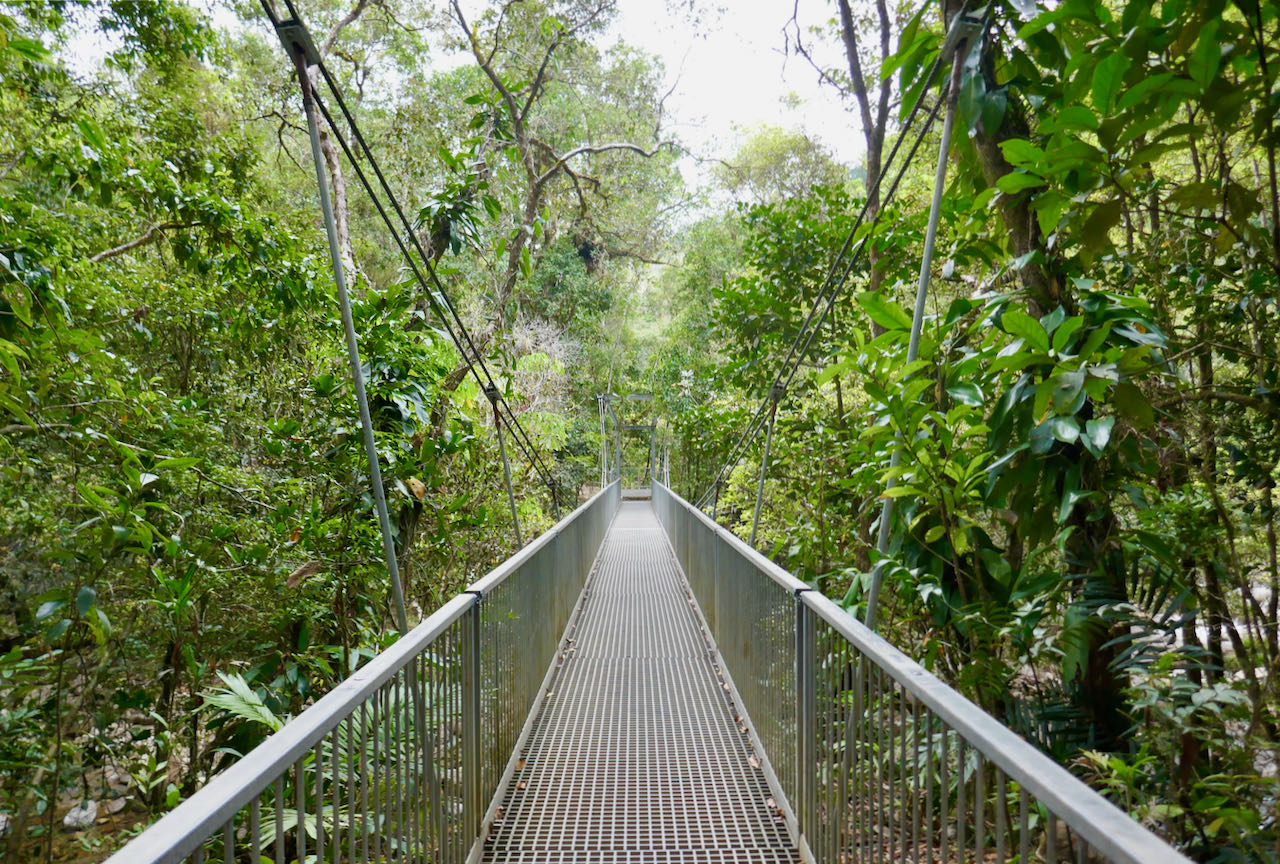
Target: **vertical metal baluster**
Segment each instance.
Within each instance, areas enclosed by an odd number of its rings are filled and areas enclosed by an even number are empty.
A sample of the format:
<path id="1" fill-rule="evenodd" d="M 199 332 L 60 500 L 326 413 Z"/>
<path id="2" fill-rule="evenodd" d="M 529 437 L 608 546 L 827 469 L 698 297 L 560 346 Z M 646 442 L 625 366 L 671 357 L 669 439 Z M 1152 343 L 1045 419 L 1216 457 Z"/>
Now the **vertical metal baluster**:
<path id="1" fill-rule="evenodd" d="M 963 864 L 966 854 L 966 825 L 967 797 L 965 788 L 966 782 L 966 763 L 968 747 L 967 742 L 963 737 L 959 737 L 957 742 L 956 807 L 956 841 L 957 859 Z"/>
<path id="2" fill-rule="evenodd" d="M 975 795 L 974 824 L 974 839 L 975 861 L 979 864 L 984 860 L 985 840 L 985 781 L 986 777 L 985 760 L 981 752 L 975 749 L 977 757 L 977 765 L 974 780 Z"/>
<path id="3" fill-rule="evenodd" d="M 886 835 L 886 805 L 884 791 L 886 752 L 884 730 L 885 725 L 883 672 L 877 664 L 871 668 L 874 679 L 874 691 L 875 721 L 873 730 L 875 754 L 873 780 L 875 787 L 874 799 L 876 804 L 875 831 L 873 839 L 876 862 L 883 862 L 884 848 L 884 839 Z"/>
<path id="4" fill-rule="evenodd" d="M 1077 852 L 1077 864 L 1087 864 L 1088 843 L 1075 832 L 1069 832 L 1069 842 L 1074 842 Z"/>
<path id="5" fill-rule="evenodd" d="M 431 667 L 431 660 L 428 654 L 423 653 L 417 665 L 417 709 L 416 718 L 417 753 L 419 753 L 419 769 L 417 769 L 417 781 L 419 781 L 419 806 L 418 810 L 422 823 L 422 861 L 435 861 L 435 852 L 431 851 L 431 769 L 428 730 L 428 719 L 426 715 L 428 692 L 426 688 L 426 679 Z"/>
<path id="6" fill-rule="evenodd" d="M 481 727 L 480 640 L 480 609 L 483 601 L 476 595 L 473 604 L 464 616 L 463 673 L 464 699 L 462 721 L 463 731 L 462 738 L 464 750 L 463 845 L 469 844 L 478 836 L 480 817 L 478 813 L 482 771 L 480 743 Z"/>
<path id="7" fill-rule="evenodd" d="M 250 803 L 249 820 L 249 831 L 250 857 L 255 863 L 261 861 L 261 800 L 256 800 Z"/>
<path id="8" fill-rule="evenodd" d="M 382 727 L 385 716 L 383 709 L 383 699 L 387 688 L 385 683 L 375 693 L 373 697 L 371 730 L 373 737 L 373 764 L 372 768 L 374 800 L 374 821 L 372 843 L 373 847 L 372 856 L 375 861 L 382 858 L 382 839 L 385 833 L 387 796 L 385 788 L 386 782 L 383 763 L 385 758 L 385 748 L 382 735 Z"/>
<path id="9" fill-rule="evenodd" d="M 1028 795 L 1027 790 L 1020 785 L 1019 790 L 1019 862 L 1030 862 L 1030 832 L 1029 828 Z"/>
<path id="10" fill-rule="evenodd" d="M 798 738 L 797 747 L 798 775 L 797 780 L 800 804 L 798 814 L 801 833 L 810 836 L 815 835 L 816 797 L 815 723 L 816 685 L 814 664 L 815 654 L 815 616 L 806 608 L 801 594 L 797 593 L 794 599 L 796 630 L 796 669 Z"/>
<path id="11" fill-rule="evenodd" d="M 192 853 L 190 857 L 192 864 L 203 864 L 204 860 L 204 847 L 202 843 Z"/>
<path id="12" fill-rule="evenodd" d="M 852 750 L 855 745 L 850 732 L 853 727 L 854 689 L 857 680 L 854 676 L 846 689 L 842 691 L 840 701 L 842 722 L 840 739 L 843 743 L 843 752 L 841 758 L 840 779 L 837 802 L 839 807 L 838 822 L 840 829 L 835 860 L 850 861 L 854 847 L 853 838 L 855 813 L 852 808 L 856 806 L 854 798 L 852 776 Z M 840 685 L 844 686 L 846 672 L 853 672 L 854 650 L 848 642 L 842 639 L 840 658 Z"/>
<path id="13" fill-rule="evenodd" d="M 455 842 L 453 852 L 454 860 L 460 864 L 465 860 L 468 839 L 465 835 L 466 821 L 467 781 L 465 764 L 467 759 L 466 752 L 468 745 L 465 716 L 466 706 L 465 668 L 467 655 L 465 618 L 455 633 L 455 646 L 454 651 L 457 661 L 453 669 L 454 685 L 452 689 L 453 712 L 451 721 L 456 731 L 457 751 L 455 762 L 458 783 L 457 794 L 458 807 L 449 829 Z"/>
<path id="14" fill-rule="evenodd" d="M 341 746 L 339 740 L 339 726 L 335 726 L 329 736 L 331 749 L 330 766 L 330 780 L 332 792 L 332 828 L 331 845 L 333 849 L 333 864 L 339 864 L 341 856 L 342 831 L 341 808 Z"/>
<path id="15" fill-rule="evenodd" d="M 407 700 L 404 710 L 403 732 L 406 746 L 406 792 L 408 799 L 407 819 L 409 840 L 407 846 L 411 853 L 406 857 L 410 860 L 416 860 L 417 851 L 420 846 L 420 826 L 418 816 L 419 787 L 417 770 L 418 762 L 416 752 L 416 657 L 411 657 L 404 669 Z"/>
<path id="16" fill-rule="evenodd" d="M 346 824 L 347 848 L 346 857 L 349 862 L 355 862 L 357 842 L 355 817 L 356 813 L 354 771 L 355 760 L 354 737 L 354 711 L 346 716 L 341 727 L 345 729 L 346 745 L 346 768 L 345 787 L 347 795 L 347 807 Z"/>
<path id="17" fill-rule="evenodd" d="M 295 799 L 297 823 L 296 825 L 297 833 L 296 841 L 297 859 L 300 864 L 306 861 L 306 829 L 305 825 L 306 811 L 306 775 L 304 758 L 300 757 L 295 764 Z"/>
<path id="18" fill-rule="evenodd" d="M 1046 864 L 1057 864 L 1058 859 L 1057 844 L 1057 834 L 1058 822 L 1056 814 L 1050 809 L 1046 808 L 1048 816 L 1046 822 L 1046 836 L 1045 843 L 1046 853 L 1045 858 Z"/>
<path id="19" fill-rule="evenodd" d="M 826 703 L 824 737 L 827 752 L 825 789 L 828 802 L 827 823 L 827 839 L 828 860 L 838 860 L 838 851 L 840 843 L 840 829 L 843 816 L 842 785 L 840 776 L 841 758 L 839 751 L 838 736 L 841 711 L 840 681 L 842 677 L 840 661 L 840 648 L 844 639 L 824 622 L 825 639 L 822 654 L 826 668 L 826 685 L 823 694 Z"/>
<path id="20" fill-rule="evenodd" d="M 396 857 L 403 860 L 409 839 L 406 822 L 405 801 L 406 783 L 402 719 L 404 707 L 404 675 L 402 670 L 393 677 L 395 694 L 392 737 L 394 748 L 396 794 Z"/>
<path id="21" fill-rule="evenodd" d="M 445 692 L 439 683 L 439 650 L 434 650 L 428 665 L 428 679 L 424 704 L 426 708 L 426 735 L 429 820 L 432 828 L 432 847 L 434 860 L 444 861 L 445 839 L 440 783 L 440 773 L 441 763 L 438 746 L 440 725 L 439 714 L 439 694 Z"/>
<path id="22" fill-rule="evenodd" d="M 369 864 L 369 784 L 372 767 L 367 759 L 369 744 L 369 714 L 368 707 L 370 699 L 365 699 L 360 706 L 360 738 L 359 772 L 361 824 L 360 852 L 361 856 L 361 864 Z"/>
<path id="23" fill-rule="evenodd" d="M 911 793 L 912 809 L 911 848 L 913 856 L 918 856 L 921 839 L 921 808 L 920 804 L 921 782 L 920 737 L 921 711 L 919 700 L 912 699 L 912 776 Z"/>
<path id="24" fill-rule="evenodd" d="M 387 724 L 387 695 L 390 689 L 389 684 L 383 684 L 374 695 L 374 721 L 371 726 L 374 733 L 374 861 L 383 859 L 383 847 L 390 823 L 390 768 L 387 758 L 387 737 L 383 733 Z"/>
<path id="25" fill-rule="evenodd" d="M 859 665 L 860 682 L 857 695 L 860 701 L 857 763 L 859 767 L 859 780 L 860 798 L 858 810 L 860 825 L 860 860 L 870 864 L 872 843 L 874 796 L 872 780 L 873 764 L 871 749 L 870 715 L 872 695 L 871 684 L 871 664 L 866 656 L 862 654 Z"/>
<path id="26" fill-rule="evenodd" d="M 224 825 L 222 830 L 223 838 L 223 856 L 224 864 L 235 864 L 234 831 L 234 814 Z"/>
<path id="27" fill-rule="evenodd" d="M 939 823 L 941 857 L 944 862 L 949 861 L 949 845 L 948 826 L 950 780 L 949 763 L 949 746 L 950 728 L 943 722 L 942 727 L 940 771 L 938 797 L 940 818 Z"/>
<path id="28" fill-rule="evenodd" d="M 895 743 L 893 727 L 893 680 L 881 669 L 877 668 L 878 706 L 878 792 L 881 812 L 880 827 L 877 843 L 878 854 L 885 856 L 885 861 L 896 862 L 893 849 L 896 814 L 896 803 L 894 799 Z"/>
<path id="29" fill-rule="evenodd" d="M 996 843 L 996 861 L 1001 862 L 1006 861 L 1008 820 L 1007 807 L 1007 781 L 1003 768 L 996 767 L 996 823 L 995 827 Z"/>
<path id="30" fill-rule="evenodd" d="M 324 738 L 315 744 L 313 751 L 314 756 L 313 765 L 315 778 L 314 785 L 314 793 L 316 824 L 316 860 L 318 864 L 324 861 L 325 854 L 324 797 L 324 765 L 323 748 Z"/>
<path id="31" fill-rule="evenodd" d="M 285 844 L 283 822 L 285 783 L 285 777 L 283 772 L 277 779 L 275 784 L 274 807 L 274 825 L 275 829 L 274 842 L 274 850 L 275 864 L 284 864 L 285 858 Z"/>
<path id="32" fill-rule="evenodd" d="M 925 785 L 924 792 L 924 806 L 922 816 L 922 845 L 929 863 L 933 861 L 936 847 L 934 836 L 935 817 L 934 810 L 934 727 L 932 710 L 926 708 L 921 712 L 925 742 L 923 780 Z"/>
<path id="33" fill-rule="evenodd" d="M 909 808 L 907 760 L 908 724 L 906 719 L 907 695 L 905 690 L 895 684 L 894 688 L 895 700 L 895 718 L 899 747 L 897 764 L 896 797 L 898 801 L 898 860 L 904 860 L 906 856 L 909 818 Z"/>

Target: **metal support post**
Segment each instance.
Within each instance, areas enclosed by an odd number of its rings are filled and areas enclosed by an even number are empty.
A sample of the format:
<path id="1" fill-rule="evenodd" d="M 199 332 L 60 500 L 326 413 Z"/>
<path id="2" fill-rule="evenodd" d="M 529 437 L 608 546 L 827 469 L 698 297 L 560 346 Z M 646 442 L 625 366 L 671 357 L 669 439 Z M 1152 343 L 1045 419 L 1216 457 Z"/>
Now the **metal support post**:
<path id="1" fill-rule="evenodd" d="M 600 453 L 601 485 L 602 489 L 608 485 L 607 442 L 607 428 L 602 394 L 597 396 L 600 434 Z"/>
<path id="2" fill-rule="evenodd" d="M 319 193 L 320 207 L 325 225 L 331 261 L 341 313 L 350 368 L 360 417 L 372 488 L 393 597 L 397 625 L 402 635 L 409 631 L 407 614 L 379 464 L 346 282 L 346 278 L 320 145 L 317 115 L 308 74 L 307 51 L 304 45 L 286 42 L 286 48 L 291 48 L 301 87 Z"/>
<path id="3" fill-rule="evenodd" d="M 482 686 L 481 649 L 481 631 L 483 596 L 475 593 L 475 601 L 463 618 L 462 639 L 462 672 L 463 698 L 461 724 L 462 746 L 464 838 L 478 837 L 480 822 L 483 816 L 481 761 L 482 710 L 481 701 Z"/>
<path id="4" fill-rule="evenodd" d="M 785 392 L 781 386 L 775 385 L 771 388 L 770 395 L 771 403 L 766 436 L 763 449 L 752 528 L 750 535 L 749 544 L 754 548 L 756 540 L 762 506 L 764 488 L 769 462 L 771 442 L 775 424 L 778 404 Z"/>
<path id="5" fill-rule="evenodd" d="M 656 436 L 657 426 L 656 420 L 651 428 L 650 437 L 649 468 L 649 474 L 650 486 L 652 486 L 652 481 L 657 477 L 658 473 L 656 457 Z"/>
<path id="6" fill-rule="evenodd" d="M 490 401 L 493 408 L 495 426 L 502 460 L 507 496 L 512 517 L 517 548 L 523 548 L 523 543 L 516 502 L 513 491 L 509 461 L 505 446 L 502 420 L 498 406 L 499 396 L 497 388 L 487 387 L 485 392 Z"/>
<path id="7" fill-rule="evenodd" d="M 816 733 L 816 709 L 815 664 L 816 646 L 813 616 L 805 605 L 803 598 L 804 591 L 797 590 L 794 595 L 796 643 L 795 648 L 795 671 L 797 738 L 796 757 L 797 800 L 794 807 L 802 836 L 816 830 L 816 792 L 815 785 L 817 768 L 815 759 Z"/>
<path id="8" fill-rule="evenodd" d="M 911 365 L 917 358 L 927 295 L 929 287 L 943 192 L 946 180 L 948 155 L 953 132 L 964 61 L 973 40 L 961 32 L 952 59 L 952 67 L 947 96 L 947 107 L 939 150 L 930 212 L 925 239 L 906 363 Z M 872 569 L 865 623 L 873 631 L 877 625 L 879 597 L 890 537 L 890 525 L 894 508 L 894 499 L 886 498 L 882 504 L 876 546 L 879 558 Z M 953 31 L 959 28 L 972 29 L 973 21 L 959 14 L 952 23 Z M 895 447 L 891 455 L 890 470 L 897 467 L 901 458 L 901 447 Z M 953 34 L 948 34 L 948 42 L 952 42 Z"/>

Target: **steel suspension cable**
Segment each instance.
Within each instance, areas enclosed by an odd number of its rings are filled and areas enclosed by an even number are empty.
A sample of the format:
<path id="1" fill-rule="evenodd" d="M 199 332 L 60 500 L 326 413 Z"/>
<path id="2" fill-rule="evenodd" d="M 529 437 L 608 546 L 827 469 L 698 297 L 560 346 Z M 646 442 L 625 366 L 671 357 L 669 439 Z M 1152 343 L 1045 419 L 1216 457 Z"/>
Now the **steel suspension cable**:
<path id="1" fill-rule="evenodd" d="M 833 307 L 874 230 L 937 116 L 943 103 L 940 96 L 934 103 L 927 119 L 911 146 L 905 162 L 901 165 L 872 221 L 869 233 L 849 251 L 865 220 L 872 194 L 868 196 L 832 265 L 809 313 L 797 334 L 770 387 L 770 394 L 789 388 L 813 340 Z M 773 398 L 771 394 L 763 400 L 746 429 L 730 451 L 730 455 L 710 486 L 697 501 L 700 508 L 737 466 L 768 417 Z M 878 193 L 883 178 L 888 175 L 919 109 L 924 102 L 923 96 L 910 110 L 902 132 L 896 140 L 884 167 L 871 192 Z M 941 65 L 941 56 L 931 69 L 925 88 L 926 92 Z"/>
<path id="2" fill-rule="evenodd" d="M 510 405 L 502 395 L 496 381 L 457 312 L 394 194 L 391 189 L 323 62 L 315 66 L 323 76 L 361 151 L 402 224 L 411 244 L 423 261 L 421 269 L 400 235 L 324 101 L 315 93 L 315 101 L 344 153 L 426 296 L 430 306 L 440 319 L 464 362 L 482 390 L 498 389 L 498 406 L 501 410 L 495 412 L 512 433 L 512 439 L 549 488 L 554 508 L 559 512 L 558 487 L 553 476 L 537 454 L 536 449 Z"/>
<path id="3" fill-rule="evenodd" d="M 898 173 L 872 221 L 872 228 L 855 249 L 837 280 L 835 276 L 861 227 L 873 197 L 878 192 L 883 178 L 888 174 L 924 100 L 924 95 L 932 85 L 944 63 L 951 58 L 975 22 L 965 3 L 953 17 L 953 22 L 966 25 L 949 29 L 921 90 L 921 96 L 912 106 L 881 173 L 867 196 L 855 222 L 830 268 L 813 306 L 801 327 L 769 390 L 770 396 L 763 399 L 749 424 L 731 450 L 731 455 L 712 483 L 699 499 L 696 506 L 702 507 L 734 470 L 764 424 L 773 394 L 781 387 L 783 393 L 794 379 L 813 339 L 824 323 L 868 240 L 872 236 L 886 205 L 890 201 L 921 143 L 934 122 L 943 103 L 943 94 L 936 100 L 924 128 L 913 143 L 906 161 Z M 821 315 L 810 330 L 810 325 L 821 308 Z M 787 376 L 785 383 L 781 379 L 785 372 Z"/>

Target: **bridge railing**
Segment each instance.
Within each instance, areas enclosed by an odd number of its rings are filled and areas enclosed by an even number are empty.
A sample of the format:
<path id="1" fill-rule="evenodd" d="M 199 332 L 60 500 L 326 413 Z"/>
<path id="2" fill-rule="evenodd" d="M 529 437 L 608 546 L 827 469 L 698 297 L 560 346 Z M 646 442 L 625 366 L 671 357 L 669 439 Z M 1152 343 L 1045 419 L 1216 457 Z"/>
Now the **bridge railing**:
<path id="1" fill-rule="evenodd" d="M 757 758 L 783 796 L 777 803 L 806 856 L 818 861 L 1123 862 L 1127 864 L 1177 864 L 1188 860 L 1038 750 L 857 621 L 825 597 L 768 560 L 662 484 L 653 483 L 653 505 L 706 618 L 739 699 L 752 721 Z"/>
<path id="2" fill-rule="evenodd" d="M 493 813 L 485 811 L 504 777 L 575 605 L 620 500 L 616 481 L 413 629 L 109 859 L 109 864 L 166 864 L 183 861 L 263 862 L 394 861 L 465 862 L 475 851 Z"/>

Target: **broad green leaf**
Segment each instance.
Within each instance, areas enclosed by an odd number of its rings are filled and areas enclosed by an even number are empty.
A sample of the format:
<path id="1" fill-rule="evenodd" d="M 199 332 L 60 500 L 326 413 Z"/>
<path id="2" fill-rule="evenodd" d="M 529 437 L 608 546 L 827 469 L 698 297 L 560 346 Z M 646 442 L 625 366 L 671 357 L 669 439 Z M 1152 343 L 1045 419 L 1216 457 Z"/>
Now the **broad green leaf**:
<path id="1" fill-rule="evenodd" d="M 947 393 L 957 402 L 963 405 L 974 406 L 981 406 L 984 400 L 980 389 L 974 383 L 965 383 L 955 384 L 947 388 Z"/>
<path id="2" fill-rule="evenodd" d="M 1072 414 L 1079 409 L 1082 395 L 1082 390 L 1086 377 L 1084 371 L 1077 369 L 1058 374 L 1053 379 L 1052 401 L 1056 412 L 1063 415 Z"/>
<path id="3" fill-rule="evenodd" d="M 83 586 L 79 591 L 76 598 L 76 607 L 78 614 L 82 617 L 86 616 L 96 603 L 97 599 L 96 591 L 92 588 L 88 586 Z"/>
<path id="4" fill-rule="evenodd" d="M 1097 205 L 1094 210 L 1080 230 L 1080 238 L 1082 246 L 1090 252 L 1098 252 L 1110 243 L 1109 232 L 1119 221 L 1122 215 L 1122 206 L 1120 201 L 1116 199 L 1110 199 Z"/>
<path id="5" fill-rule="evenodd" d="M 1059 111 L 1055 119 L 1055 125 L 1057 129 L 1077 129 L 1098 130 L 1100 122 L 1096 114 L 1085 105 L 1070 105 Z"/>
<path id="6" fill-rule="evenodd" d="M 1137 105 L 1149 96 L 1162 90 L 1174 77 L 1172 73 L 1163 73 L 1144 78 L 1132 87 L 1127 90 L 1117 103 L 1117 110 L 1124 112 Z"/>
<path id="7" fill-rule="evenodd" d="M 166 469 L 181 469 L 193 466 L 197 464 L 201 461 L 200 457 L 171 457 L 159 461 L 153 466 L 155 470 Z"/>
<path id="8" fill-rule="evenodd" d="M 1042 178 L 1032 174 L 1015 171 L 1004 175 L 999 178 L 996 185 L 999 190 L 1007 194 L 1014 194 L 1027 189 L 1045 185 L 1046 181 Z"/>
<path id="9" fill-rule="evenodd" d="M 1066 312 L 1063 306 L 1059 305 L 1050 312 L 1044 315 L 1039 319 L 1046 332 L 1052 334 L 1066 318 Z"/>
<path id="10" fill-rule="evenodd" d="M 921 491 L 917 487 L 907 485 L 903 486 L 898 486 L 887 489 L 881 496 L 885 498 L 896 498 L 910 496 L 920 495 Z"/>
<path id="11" fill-rule="evenodd" d="M 1057 514 L 1057 523 L 1062 524 L 1067 521 L 1078 502 L 1088 498 L 1092 493 L 1086 490 L 1074 489 L 1066 491 L 1061 500 Z"/>
<path id="12" fill-rule="evenodd" d="M 1064 443 L 1070 444 L 1078 440 L 1080 433 L 1079 425 L 1074 417 L 1056 416 L 1049 421 L 1053 436 Z"/>
<path id="13" fill-rule="evenodd" d="M 902 307 L 878 293 L 870 292 L 864 292 L 855 297 L 858 303 L 875 323 L 889 330 L 900 329 L 910 329 L 912 321 L 910 316 Z"/>
<path id="14" fill-rule="evenodd" d="M 1036 195 L 1032 203 L 1041 232 L 1047 236 L 1051 234 L 1056 230 L 1067 207 L 1071 200 L 1057 191 L 1047 190 Z"/>
<path id="15" fill-rule="evenodd" d="M 1007 309 L 1001 317 L 1000 325 L 1005 331 L 1014 336 L 1024 339 L 1028 345 L 1042 352 L 1046 352 L 1049 348 L 1049 338 L 1042 325 L 1028 314 L 1018 309 Z"/>
<path id="16" fill-rule="evenodd" d="M 1053 350 L 1060 353 L 1066 350 L 1073 334 L 1083 325 L 1083 317 L 1077 315 L 1066 319 L 1057 329 L 1053 335 L 1053 340 L 1052 344 Z"/>
<path id="17" fill-rule="evenodd" d="M 1115 417 L 1094 418 L 1087 422 L 1082 440 L 1086 448 L 1095 458 L 1099 457 L 1109 441 L 1115 421 Z"/>
<path id="18" fill-rule="evenodd" d="M 1151 426 L 1154 422 L 1154 410 L 1140 389 L 1130 382 L 1121 382 L 1115 386 L 1113 401 L 1117 410 L 1138 428 L 1145 428 Z"/>
<path id="19" fill-rule="evenodd" d="M 113 508 L 98 492 L 107 492 L 109 491 L 98 487 L 92 487 L 82 483 L 76 486 L 82 498 L 88 503 L 93 506 L 103 510 L 109 510 Z"/>
<path id="20" fill-rule="evenodd" d="M 1222 200 L 1222 194 L 1220 189 L 1217 185 L 1206 182 L 1192 182 L 1183 184 L 1170 194 L 1166 199 L 1168 203 L 1190 208 L 1196 208 L 1210 210 L 1217 208 Z"/>
<path id="21" fill-rule="evenodd" d="M 1000 145 L 1006 159 L 1013 165 L 1020 167 L 1026 167 L 1040 163 L 1044 161 L 1045 155 L 1041 149 L 1025 139 L 1014 138 L 1003 141 Z"/>
<path id="22" fill-rule="evenodd" d="M 1210 18 L 1202 28 L 1196 46 L 1188 60 L 1188 74 L 1200 87 L 1201 92 L 1207 91 L 1211 83 L 1217 74 L 1221 63 L 1222 48 L 1217 37 L 1219 23 L 1218 19 Z"/>
<path id="23" fill-rule="evenodd" d="M 1113 49 L 1103 60 L 1094 67 L 1091 91 L 1095 107 L 1104 114 L 1110 114 L 1116 97 L 1122 85 L 1124 76 L 1131 64 L 1130 58 L 1122 51 Z"/>
<path id="24" fill-rule="evenodd" d="M 52 616 L 62 609 L 65 604 L 65 600 L 47 600 L 41 604 L 37 610 L 36 615 L 36 620 L 42 620 Z"/>
<path id="25" fill-rule="evenodd" d="M 1034 427 L 1030 437 L 1030 450 L 1037 455 L 1047 453 L 1052 446 L 1055 438 L 1051 420 L 1047 420 Z"/>

